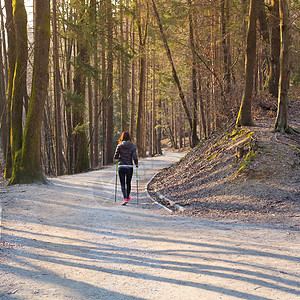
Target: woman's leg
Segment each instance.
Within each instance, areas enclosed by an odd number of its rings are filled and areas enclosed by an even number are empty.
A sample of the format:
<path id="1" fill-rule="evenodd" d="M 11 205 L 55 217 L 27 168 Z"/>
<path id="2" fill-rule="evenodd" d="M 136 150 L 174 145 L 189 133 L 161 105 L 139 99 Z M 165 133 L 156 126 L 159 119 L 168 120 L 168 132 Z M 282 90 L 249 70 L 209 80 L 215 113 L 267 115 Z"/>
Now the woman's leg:
<path id="1" fill-rule="evenodd" d="M 124 199 L 127 199 L 127 194 L 125 186 L 125 176 L 127 172 L 126 173 L 126 169 L 121 168 L 120 167 L 118 171 L 120 180 L 121 188 Z"/>
<path id="2" fill-rule="evenodd" d="M 133 174 L 133 168 L 129 168 L 127 173 L 126 176 L 127 193 L 127 198 L 128 200 L 130 195 L 131 189 L 131 182 Z"/>

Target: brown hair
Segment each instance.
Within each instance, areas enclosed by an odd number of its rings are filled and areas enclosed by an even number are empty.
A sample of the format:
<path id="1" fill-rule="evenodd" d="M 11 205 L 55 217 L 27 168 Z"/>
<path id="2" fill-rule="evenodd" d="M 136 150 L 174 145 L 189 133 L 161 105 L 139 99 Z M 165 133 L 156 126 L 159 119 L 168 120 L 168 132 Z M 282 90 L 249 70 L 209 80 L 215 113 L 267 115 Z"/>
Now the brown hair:
<path id="1" fill-rule="evenodd" d="M 132 138 L 131 137 L 129 132 L 126 131 L 122 133 L 120 138 L 119 140 L 119 144 L 120 144 L 124 141 L 128 141 L 133 142 Z"/>

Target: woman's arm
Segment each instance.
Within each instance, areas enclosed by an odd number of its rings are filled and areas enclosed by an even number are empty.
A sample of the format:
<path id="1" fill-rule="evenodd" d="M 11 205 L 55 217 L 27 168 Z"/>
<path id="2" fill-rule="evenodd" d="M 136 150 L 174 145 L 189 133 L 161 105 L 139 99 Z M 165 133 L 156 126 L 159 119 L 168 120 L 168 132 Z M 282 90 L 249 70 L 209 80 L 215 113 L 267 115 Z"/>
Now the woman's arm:
<path id="1" fill-rule="evenodd" d="M 119 146 L 121 145 L 118 145 L 115 152 L 114 157 L 114 159 L 119 159 L 120 151 Z"/>
<path id="2" fill-rule="evenodd" d="M 134 147 L 133 153 L 132 156 L 135 164 L 138 168 L 138 159 L 137 154 L 136 147 Z"/>

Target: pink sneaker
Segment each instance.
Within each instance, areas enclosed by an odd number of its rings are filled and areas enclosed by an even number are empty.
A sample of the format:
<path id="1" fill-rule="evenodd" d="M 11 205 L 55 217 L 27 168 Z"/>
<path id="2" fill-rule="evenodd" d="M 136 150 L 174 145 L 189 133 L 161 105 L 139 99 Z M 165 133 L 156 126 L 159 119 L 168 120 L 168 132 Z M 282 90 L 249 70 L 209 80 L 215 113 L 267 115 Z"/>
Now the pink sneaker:
<path id="1" fill-rule="evenodd" d="M 128 199 L 124 199 L 122 203 L 120 204 L 122 205 L 126 205 L 128 203 Z"/>
<path id="2" fill-rule="evenodd" d="M 131 198 L 129 195 L 129 199 L 128 197 L 127 201 L 128 203 Z"/>

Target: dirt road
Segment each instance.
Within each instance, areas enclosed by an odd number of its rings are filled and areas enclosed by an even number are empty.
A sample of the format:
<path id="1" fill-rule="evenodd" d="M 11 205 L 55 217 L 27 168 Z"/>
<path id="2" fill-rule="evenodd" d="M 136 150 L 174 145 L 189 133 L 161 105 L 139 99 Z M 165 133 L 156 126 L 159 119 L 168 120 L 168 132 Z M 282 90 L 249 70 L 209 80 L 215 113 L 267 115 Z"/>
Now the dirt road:
<path id="1" fill-rule="evenodd" d="M 140 202 L 136 204 L 136 186 L 133 180 L 132 202 L 127 206 L 121 206 L 121 192 L 118 193 L 118 202 L 114 202 L 115 167 L 88 173 L 51 179 L 52 184 L 47 186 L 35 185 L 17 186 L 1 189 L 0 196 L 2 204 L 2 243 L 0 249 L 0 299 L 300 299 L 300 232 L 293 228 L 254 226 L 239 223 L 234 220 L 224 223 L 188 219 L 172 215 L 149 200 L 143 191 L 145 184 L 152 176 L 158 170 L 179 159 L 179 154 L 167 154 L 161 157 L 142 160 L 140 166 Z"/>

